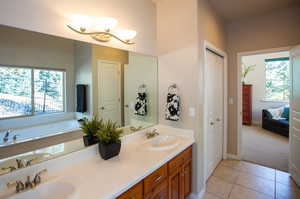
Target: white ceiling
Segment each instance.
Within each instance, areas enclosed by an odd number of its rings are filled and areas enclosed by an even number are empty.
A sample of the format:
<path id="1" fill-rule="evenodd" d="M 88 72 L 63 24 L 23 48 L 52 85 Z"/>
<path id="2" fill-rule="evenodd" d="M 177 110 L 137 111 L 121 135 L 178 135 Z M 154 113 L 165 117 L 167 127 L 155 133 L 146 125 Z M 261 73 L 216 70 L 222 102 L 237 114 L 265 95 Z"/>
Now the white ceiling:
<path id="1" fill-rule="evenodd" d="M 241 18 L 245 18 L 258 15 L 261 15 L 265 13 L 284 8 L 300 3 L 300 0 L 209 0 L 212 6 L 225 20 L 229 21 Z"/>

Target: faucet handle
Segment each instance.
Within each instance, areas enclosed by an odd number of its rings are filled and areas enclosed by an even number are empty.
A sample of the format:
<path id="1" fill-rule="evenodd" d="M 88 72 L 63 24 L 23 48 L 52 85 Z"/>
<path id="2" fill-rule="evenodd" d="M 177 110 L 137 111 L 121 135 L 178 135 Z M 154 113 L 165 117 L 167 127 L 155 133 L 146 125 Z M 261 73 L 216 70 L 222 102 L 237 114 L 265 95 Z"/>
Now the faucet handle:
<path id="1" fill-rule="evenodd" d="M 26 167 L 31 166 L 33 161 L 37 160 L 38 158 L 39 157 L 34 157 L 36 158 L 33 158 L 29 160 L 26 161 Z"/>
<path id="2" fill-rule="evenodd" d="M 40 171 L 35 175 L 40 175 L 47 172 L 47 169 L 44 169 Z"/>
<path id="3" fill-rule="evenodd" d="M 20 181 L 15 181 L 13 182 L 8 182 L 7 185 L 8 189 L 9 188 L 13 186 L 15 186 L 17 194 L 18 192 L 19 194 L 19 192 L 24 190 L 25 189 L 25 185 Z"/>
<path id="4" fill-rule="evenodd" d="M 37 185 L 41 183 L 41 176 L 40 175 L 47 172 L 47 169 L 44 169 L 42 170 L 36 174 L 33 181 L 35 185 Z"/>
<path id="5" fill-rule="evenodd" d="M 17 136 L 21 136 L 19 134 L 15 134 L 13 137 L 13 141 L 16 142 L 17 140 Z"/>

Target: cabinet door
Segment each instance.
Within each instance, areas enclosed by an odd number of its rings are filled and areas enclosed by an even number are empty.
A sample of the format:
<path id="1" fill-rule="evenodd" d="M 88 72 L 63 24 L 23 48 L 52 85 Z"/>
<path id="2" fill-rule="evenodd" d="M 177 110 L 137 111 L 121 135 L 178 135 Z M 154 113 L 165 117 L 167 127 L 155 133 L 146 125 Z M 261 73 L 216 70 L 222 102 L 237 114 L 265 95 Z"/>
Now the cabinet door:
<path id="1" fill-rule="evenodd" d="M 182 175 L 181 168 L 178 168 L 176 171 L 171 174 L 170 173 L 169 180 L 169 199 L 183 199 L 183 195 L 182 192 L 183 188 L 182 179 Z"/>
<path id="2" fill-rule="evenodd" d="M 147 194 L 146 193 L 145 199 L 168 199 L 168 181 L 167 179 L 162 182 L 162 183 L 155 187 L 152 191 Z"/>
<path id="3" fill-rule="evenodd" d="M 140 182 L 118 197 L 115 199 L 143 199 L 143 182 Z"/>
<path id="4" fill-rule="evenodd" d="M 192 186 L 191 188 L 192 182 L 192 175 L 191 177 L 192 171 L 192 161 L 190 161 L 184 165 L 183 168 L 182 173 L 183 171 L 183 192 L 184 198 L 187 198 L 191 193 Z"/>

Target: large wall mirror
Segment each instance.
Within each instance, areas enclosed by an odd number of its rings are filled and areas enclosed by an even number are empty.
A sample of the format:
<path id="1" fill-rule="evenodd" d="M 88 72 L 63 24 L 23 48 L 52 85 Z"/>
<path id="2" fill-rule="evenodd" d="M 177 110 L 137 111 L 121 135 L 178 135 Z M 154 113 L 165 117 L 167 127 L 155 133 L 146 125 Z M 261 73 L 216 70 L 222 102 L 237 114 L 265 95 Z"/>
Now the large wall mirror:
<path id="1" fill-rule="evenodd" d="M 19 168 L 18 160 L 24 160 L 22 167 L 85 148 L 82 142 L 82 134 L 78 120 L 85 118 L 90 118 L 95 115 L 106 120 L 112 120 L 124 129 L 125 134 L 129 134 L 143 128 L 157 124 L 158 118 L 157 108 L 158 104 L 158 90 L 157 58 L 123 50 L 58 37 L 0 25 L 0 154 L 0 174 L 7 173 Z M 142 102 L 143 106 L 137 106 Z"/>

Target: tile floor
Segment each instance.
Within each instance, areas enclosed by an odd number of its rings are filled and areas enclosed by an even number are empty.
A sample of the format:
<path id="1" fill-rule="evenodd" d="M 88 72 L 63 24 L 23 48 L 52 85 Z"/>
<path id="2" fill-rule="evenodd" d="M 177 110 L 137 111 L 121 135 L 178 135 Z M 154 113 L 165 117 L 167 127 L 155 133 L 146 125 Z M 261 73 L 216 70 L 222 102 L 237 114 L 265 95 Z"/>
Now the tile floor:
<path id="1" fill-rule="evenodd" d="M 288 173 L 247 162 L 243 161 L 231 160 L 223 160 L 218 166 L 215 170 L 212 176 L 208 179 L 204 199 L 300 199 L 300 190 L 294 182 L 290 177 Z"/>

